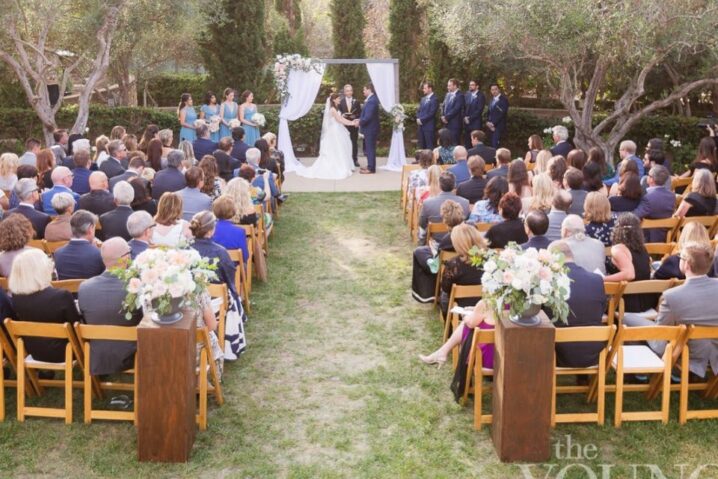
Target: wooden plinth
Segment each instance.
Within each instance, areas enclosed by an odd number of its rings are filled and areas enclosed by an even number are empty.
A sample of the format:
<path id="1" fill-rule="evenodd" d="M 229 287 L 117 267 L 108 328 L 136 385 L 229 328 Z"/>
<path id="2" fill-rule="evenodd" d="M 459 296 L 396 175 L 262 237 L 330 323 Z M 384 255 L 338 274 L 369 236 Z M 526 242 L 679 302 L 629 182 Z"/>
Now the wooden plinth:
<path id="1" fill-rule="evenodd" d="M 493 397 L 492 396 L 493 414 L 492 437 L 496 452 L 502 462 L 542 462 L 550 459 L 550 423 L 554 345 L 554 327 L 545 315 L 541 312 L 542 322 L 539 326 L 529 328 L 516 325 L 505 316 L 496 324 L 495 342 Z"/>
<path id="2" fill-rule="evenodd" d="M 185 462 L 189 460 L 196 433 L 196 357 L 195 320 L 192 312 L 185 311 L 183 319 L 173 325 L 161 326 L 157 325 L 146 318 L 138 325 L 137 372 L 138 402 L 135 406 L 137 410 L 138 461 L 172 462 Z"/>

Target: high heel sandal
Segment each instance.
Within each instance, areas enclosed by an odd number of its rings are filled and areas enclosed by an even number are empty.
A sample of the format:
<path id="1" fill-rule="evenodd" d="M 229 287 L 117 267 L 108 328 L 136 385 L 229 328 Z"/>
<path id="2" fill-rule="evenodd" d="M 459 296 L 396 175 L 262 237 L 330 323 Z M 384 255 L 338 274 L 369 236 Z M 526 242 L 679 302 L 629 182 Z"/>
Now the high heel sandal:
<path id="1" fill-rule="evenodd" d="M 446 362 L 447 358 L 445 357 L 439 357 L 437 351 L 427 356 L 419 355 L 420 360 L 425 364 L 429 365 L 438 364 L 437 368 L 439 368 Z"/>

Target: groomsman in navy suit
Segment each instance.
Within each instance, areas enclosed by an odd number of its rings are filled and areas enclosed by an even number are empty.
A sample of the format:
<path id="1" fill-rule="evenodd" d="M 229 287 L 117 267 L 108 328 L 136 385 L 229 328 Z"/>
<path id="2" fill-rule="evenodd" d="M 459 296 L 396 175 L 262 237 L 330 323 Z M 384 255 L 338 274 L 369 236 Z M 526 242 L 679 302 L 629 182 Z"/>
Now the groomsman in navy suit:
<path id="1" fill-rule="evenodd" d="M 471 80 L 469 83 L 469 90 L 466 94 L 465 99 L 465 105 L 463 122 L 464 124 L 464 138 L 466 149 L 472 148 L 471 136 L 471 132 L 482 128 L 482 118 L 486 100 L 485 95 L 480 91 L 477 81 Z"/>
<path id="2" fill-rule="evenodd" d="M 363 89 L 363 93 L 366 99 L 360 118 L 357 123 L 360 127 L 360 131 L 364 136 L 364 149 L 367 159 L 367 167 L 360 170 L 360 174 L 374 174 L 376 171 L 376 148 L 378 139 L 380 122 L 379 111 L 379 103 L 372 83 L 368 83 Z"/>
<path id="3" fill-rule="evenodd" d="M 422 84 L 422 91 L 424 95 L 420 101 L 419 107 L 417 112 L 418 138 L 418 145 L 420 149 L 433 149 L 435 145 L 435 119 L 438 108 L 438 101 L 433 91 L 433 84 L 427 81 Z"/>
<path id="4" fill-rule="evenodd" d="M 492 84 L 490 88 L 492 99 L 489 106 L 489 110 L 487 126 L 491 132 L 491 146 L 497 149 L 500 145 L 500 141 L 506 129 L 506 123 L 509 106 L 509 102 L 505 95 L 501 94 L 498 84 Z"/>
<path id="5" fill-rule="evenodd" d="M 460 144 L 462 124 L 462 117 L 464 106 L 464 96 L 458 88 L 458 84 L 457 80 L 452 78 L 447 82 L 447 94 L 444 98 L 441 120 L 445 126 L 452 134 L 453 140 L 456 145 Z"/>

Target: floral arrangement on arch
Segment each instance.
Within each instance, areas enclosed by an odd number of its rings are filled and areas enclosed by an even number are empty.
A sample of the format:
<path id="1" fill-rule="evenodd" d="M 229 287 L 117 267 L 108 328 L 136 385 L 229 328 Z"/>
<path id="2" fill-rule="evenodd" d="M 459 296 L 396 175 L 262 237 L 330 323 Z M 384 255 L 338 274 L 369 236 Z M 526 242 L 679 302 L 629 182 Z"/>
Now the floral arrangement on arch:
<path id="1" fill-rule="evenodd" d="M 127 292 L 123 305 L 127 320 L 132 318 L 132 311 L 142 308 L 146 312 L 152 312 L 162 315 L 168 313 L 172 308 L 172 301 L 181 300 L 180 307 L 198 307 L 197 298 L 207 287 L 211 280 L 216 279 L 216 260 L 210 261 L 201 257 L 195 249 L 173 249 L 153 248 L 142 252 L 127 268 L 115 268 L 111 272 L 125 283 Z"/>
<path id="2" fill-rule="evenodd" d="M 392 118 L 393 130 L 396 131 L 401 131 L 403 132 L 405 128 L 404 123 L 407 117 L 403 105 L 399 104 L 395 104 L 390 110 L 390 114 Z"/>
<path id="3" fill-rule="evenodd" d="M 298 54 L 288 54 L 286 55 L 277 55 L 276 60 L 274 64 L 273 71 L 275 86 L 280 98 L 280 102 L 283 106 L 289 100 L 290 94 L 288 90 L 288 80 L 290 71 L 294 70 L 298 70 L 306 72 L 313 70 L 320 73 L 320 63 L 313 59 L 303 57 Z"/>
<path id="4" fill-rule="evenodd" d="M 490 250 L 482 251 L 474 247 L 470 252 L 472 265 L 483 268 L 482 282 L 483 298 L 494 312 L 509 311 L 510 316 L 519 316 L 533 306 L 548 306 L 553 313 L 553 322 L 559 320 L 566 323 L 569 311 L 567 301 L 570 296 L 570 280 L 567 274 L 568 270 L 564 263 L 563 255 L 544 249 L 538 250 L 531 248 L 524 251 L 515 243 L 511 243 L 502 251 Z"/>

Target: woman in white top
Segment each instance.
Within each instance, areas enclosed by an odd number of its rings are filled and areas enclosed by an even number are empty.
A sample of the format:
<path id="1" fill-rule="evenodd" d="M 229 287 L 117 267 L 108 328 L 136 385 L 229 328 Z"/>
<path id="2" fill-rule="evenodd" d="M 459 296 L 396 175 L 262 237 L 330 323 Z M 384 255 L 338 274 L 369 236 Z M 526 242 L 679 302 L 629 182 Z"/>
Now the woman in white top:
<path id="1" fill-rule="evenodd" d="M 189 223 L 182 219 L 183 202 L 181 197 L 175 193 L 165 192 L 160 198 L 156 215 L 155 220 L 156 225 L 153 232 L 151 241 L 153 245 L 175 247 L 185 246 L 192 237 L 189 227 Z"/>
<path id="2" fill-rule="evenodd" d="M 16 173 L 19 163 L 19 157 L 13 153 L 3 153 L 0 157 L 0 190 L 9 191 L 13 189 L 18 179 Z"/>
<path id="3" fill-rule="evenodd" d="M 107 146 L 110 140 L 106 135 L 101 135 L 96 138 L 95 143 L 95 155 L 92 161 L 97 164 L 98 169 L 102 164 L 109 156 L 107 149 Z"/>

